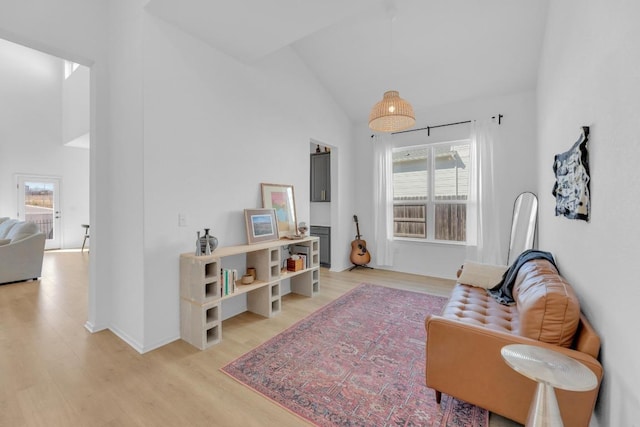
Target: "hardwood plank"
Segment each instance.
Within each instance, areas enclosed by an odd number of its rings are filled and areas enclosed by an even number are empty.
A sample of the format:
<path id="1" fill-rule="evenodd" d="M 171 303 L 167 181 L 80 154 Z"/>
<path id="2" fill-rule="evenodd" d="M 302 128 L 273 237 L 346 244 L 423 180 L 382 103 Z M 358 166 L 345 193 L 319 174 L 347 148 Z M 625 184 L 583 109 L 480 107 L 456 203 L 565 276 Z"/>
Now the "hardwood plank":
<path id="1" fill-rule="evenodd" d="M 275 425 L 287 427 L 305 425 L 302 420 L 220 372 L 221 367 L 363 282 L 447 296 L 453 285 L 452 281 L 380 270 L 357 270 L 335 273 L 321 267 L 319 294 L 312 299 L 292 294 L 283 297 L 282 312 L 269 320 L 248 312 L 224 321 L 222 342 L 202 352 L 180 340 L 141 356 L 108 330 L 91 335 L 83 326 L 86 320 L 88 254 L 78 252 L 46 252 L 41 280 L 0 286 L 0 425 L 22 426 L 29 425 L 64 426 L 75 425 L 98 426 L 191 426 L 232 425 L 255 426 Z M 517 424 L 500 424 L 498 417 L 492 417 L 492 426 Z"/>

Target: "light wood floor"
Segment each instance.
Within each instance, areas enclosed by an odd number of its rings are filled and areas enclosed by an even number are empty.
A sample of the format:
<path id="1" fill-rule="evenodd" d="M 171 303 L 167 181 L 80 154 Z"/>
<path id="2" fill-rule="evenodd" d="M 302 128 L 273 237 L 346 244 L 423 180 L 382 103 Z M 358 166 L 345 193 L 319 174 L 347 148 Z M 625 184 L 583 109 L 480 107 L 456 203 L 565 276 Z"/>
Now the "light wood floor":
<path id="1" fill-rule="evenodd" d="M 41 280 L 0 286 L 0 426 L 301 426 L 305 422 L 219 372 L 219 368 L 361 283 L 366 282 L 447 296 L 452 285 L 450 281 L 387 271 L 358 269 L 352 272 L 335 273 L 321 269 L 321 293 L 313 298 L 285 295 L 280 315 L 268 320 L 247 312 L 223 323 L 223 342 L 205 351 L 200 351 L 180 340 L 142 356 L 109 331 L 91 334 L 83 326 L 87 318 L 87 252 L 46 252 Z M 518 425 L 492 415 L 491 427 Z"/>

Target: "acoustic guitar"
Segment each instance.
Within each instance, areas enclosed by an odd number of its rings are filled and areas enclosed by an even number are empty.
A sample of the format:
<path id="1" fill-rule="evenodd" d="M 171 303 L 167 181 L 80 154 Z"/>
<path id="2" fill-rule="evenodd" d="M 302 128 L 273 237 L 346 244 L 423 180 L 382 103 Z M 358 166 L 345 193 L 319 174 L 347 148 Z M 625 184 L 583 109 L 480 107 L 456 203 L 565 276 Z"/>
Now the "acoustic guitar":
<path id="1" fill-rule="evenodd" d="M 350 261 L 356 266 L 364 266 L 368 264 L 371 260 L 371 256 L 369 252 L 366 247 L 366 241 L 361 239 L 359 228 L 358 219 L 356 215 L 353 216 L 357 231 L 356 239 L 351 242 L 351 249 Z"/>

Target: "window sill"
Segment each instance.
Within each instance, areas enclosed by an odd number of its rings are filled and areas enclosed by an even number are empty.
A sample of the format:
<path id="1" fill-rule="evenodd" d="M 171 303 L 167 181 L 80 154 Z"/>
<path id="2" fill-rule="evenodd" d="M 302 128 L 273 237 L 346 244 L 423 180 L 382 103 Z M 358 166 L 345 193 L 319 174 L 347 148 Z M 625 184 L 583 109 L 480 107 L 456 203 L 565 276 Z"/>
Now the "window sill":
<path id="1" fill-rule="evenodd" d="M 393 242 L 404 242 L 424 244 L 446 245 L 447 246 L 466 246 L 466 242 L 450 241 L 439 240 L 427 239 L 418 238 L 398 237 L 394 237 Z"/>

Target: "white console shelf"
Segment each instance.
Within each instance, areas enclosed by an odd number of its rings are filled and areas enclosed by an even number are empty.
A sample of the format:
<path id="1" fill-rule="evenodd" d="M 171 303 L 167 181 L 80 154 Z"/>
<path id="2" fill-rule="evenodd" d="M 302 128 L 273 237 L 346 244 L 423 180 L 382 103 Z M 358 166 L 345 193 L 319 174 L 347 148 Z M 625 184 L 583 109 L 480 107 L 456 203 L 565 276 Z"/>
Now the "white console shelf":
<path id="1" fill-rule="evenodd" d="M 222 337 L 222 306 L 226 301 L 246 294 L 247 310 L 265 317 L 271 317 L 281 312 L 282 280 L 290 279 L 291 292 L 313 298 L 319 291 L 319 237 L 307 237 L 302 239 L 292 240 L 281 240 L 248 245 L 242 245 L 217 248 L 212 255 L 199 256 L 189 253 L 180 255 L 180 294 L 181 338 L 198 348 L 203 350 L 219 342 Z M 228 295 L 221 295 L 220 271 L 224 266 L 224 258 L 245 254 L 247 267 L 253 267 L 256 271 L 256 281 L 246 286 L 237 281 L 235 292 Z M 309 267 L 295 272 L 282 270 L 283 261 L 281 258 L 282 246 L 299 245 L 309 248 L 310 258 Z"/>

